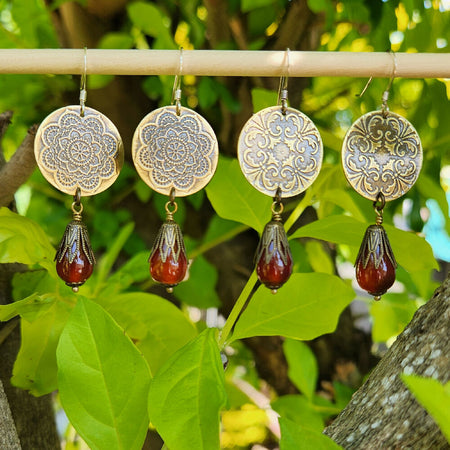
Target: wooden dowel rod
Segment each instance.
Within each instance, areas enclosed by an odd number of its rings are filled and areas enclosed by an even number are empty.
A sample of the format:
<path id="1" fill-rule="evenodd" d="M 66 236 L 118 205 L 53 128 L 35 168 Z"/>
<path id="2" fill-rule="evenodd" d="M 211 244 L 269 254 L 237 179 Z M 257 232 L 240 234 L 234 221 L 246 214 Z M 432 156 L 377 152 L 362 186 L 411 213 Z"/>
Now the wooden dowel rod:
<path id="1" fill-rule="evenodd" d="M 286 73 L 287 67 L 286 51 L 243 51 L 183 50 L 183 74 L 218 76 L 265 76 L 278 77 Z M 320 52 L 289 51 L 289 77 L 343 76 L 352 77 L 391 77 L 394 65 L 394 57 L 392 53 Z M 175 75 L 178 71 L 180 54 L 179 50 L 109 50 L 87 49 L 87 74 L 139 75 Z M 84 49 L 0 49 L 0 73 L 7 74 L 81 74 L 84 67 Z M 396 53 L 396 67 L 395 76 L 409 78 L 450 78 L 450 53 Z"/>

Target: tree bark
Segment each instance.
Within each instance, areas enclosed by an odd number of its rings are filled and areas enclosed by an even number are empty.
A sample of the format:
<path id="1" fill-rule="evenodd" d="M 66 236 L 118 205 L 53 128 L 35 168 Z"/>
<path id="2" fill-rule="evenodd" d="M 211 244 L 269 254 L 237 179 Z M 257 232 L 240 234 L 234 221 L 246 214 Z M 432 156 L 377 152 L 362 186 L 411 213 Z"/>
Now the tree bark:
<path id="1" fill-rule="evenodd" d="M 346 449 L 370 449 L 374 448 L 393 449 L 446 449 L 450 446 L 432 418 L 417 401 L 400 379 L 401 373 L 412 374 L 436 379 L 443 383 L 449 382 L 450 374 L 450 342 L 448 335 L 450 320 L 450 273 L 446 280 L 435 292 L 433 298 L 418 310 L 410 323 L 381 360 L 362 387 L 354 395 L 351 401 L 332 424 L 323 432 Z"/>

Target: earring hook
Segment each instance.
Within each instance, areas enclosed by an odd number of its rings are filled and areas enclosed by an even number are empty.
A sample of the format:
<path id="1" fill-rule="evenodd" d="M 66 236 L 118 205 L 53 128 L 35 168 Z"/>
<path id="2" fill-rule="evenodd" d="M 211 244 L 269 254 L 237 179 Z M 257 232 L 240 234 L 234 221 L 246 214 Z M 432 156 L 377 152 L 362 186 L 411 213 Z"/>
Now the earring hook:
<path id="1" fill-rule="evenodd" d="M 285 74 L 280 77 L 280 82 L 278 92 L 278 97 L 277 104 L 281 104 L 282 114 L 285 115 L 287 106 L 288 89 L 288 83 L 290 64 L 290 50 L 288 47 L 285 52 L 286 66 Z"/>
<path id="2" fill-rule="evenodd" d="M 87 47 L 84 47 L 84 67 L 83 71 L 81 75 L 80 88 L 80 97 L 79 95 L 80 103 L 80 116 L 84 118 L 85 110 L 85 103 L 87 99 L 86 81 L 87 77 Z"/>
<path id="3" fill-rule="evenodd" d="M 181 114 L 181 106 L 180 102 L 181 98 L 181 79 L 183 68 L 183 47 L 180 47 L 178 72 L 175 76 L 172 94 L 172 105 L 175 101 L 176 109 L 176 114 L 179 115 Z"/>
<path id="4" fill-rule="evenodd" d="M 389 52 L 393 59 L 393 63 L 391 75 L 387 86 L 382 96 L 382 114 L 385 116 L 388 110 L 387 102 L 389 97 L 389 92 L 396 74 L 397 68 L 397 61 L 395 52 L 391 50 Z M 360 94 L 356 94 L 357 97 L 362 97 L 373 80 L 373 76 L 371 76 L 364 87 Z"/>
<path id="5" fill-rule="evenodd" d="M 387 86 L 382 96 L 382 113 L 385 117 L 389 109 L 387 103 L 389 96 L 390 89 L 393 83 L 396 74 L 397 68 L 397 61 L 395 52 L 391 51 L 390 49 L 390 54 L 393 60 L 393 63 L 391 75 Z"/>

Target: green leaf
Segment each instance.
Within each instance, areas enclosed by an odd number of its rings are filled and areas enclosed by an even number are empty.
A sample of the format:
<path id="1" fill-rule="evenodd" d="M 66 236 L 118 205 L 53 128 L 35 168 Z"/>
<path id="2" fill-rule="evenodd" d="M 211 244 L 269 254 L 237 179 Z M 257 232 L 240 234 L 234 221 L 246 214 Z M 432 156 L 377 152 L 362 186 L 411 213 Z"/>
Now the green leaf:
<path id="1" fill-rule="evenodd" d="M 217 269 L 202 256 L 197 256 L 192 262 L 189 267 L 189 279 L 187 283 L 181 283 L 176 289 L 175 293 L 176 297 L 185 303 L 203 309 L 220 306 L 221 302 L 215 290 L 215 286 L 218 278 Z"/>
<path id="2" fill-rule="evenodd" d="M 0 321 L 7 321 L 18 315 L 30 322 L 34 321 L 38 315 L 46 312 L 55 302 L 55 298 L 50 295 L 41 296 L 35 293 L 17 302 L 10 303 L 5 305 L 0 305 Z"/>
<path id="3" fill-rule="evenodd" d="M 155 47 L 160 48 L 164 48 L 175 49 L 176 47 L 170 32 L 170 26 L 171 22 L 168 16 L 163 13 L 156 5 L 148 2 L 138 1 L 130 3 L 127 7 L 128 15 L 133 25 L 146 34 L 153 37 L 157 38 L 158 43 L 155 43 Z"/>
<path id="4" fill-rule="evenodd" d="M 321 432 L 324 427 L 324 422 L 320 414 L 316 412 L 308 399 L 302 395 L 286 395 L 278 398 L 271 403 L 272 408 L 284 418 L 292 421 L 307 428 Z"/>
<path id="5" fill-rule="evenodd" d="M 286 339 L 283 344 L 283 348 L 288 364 L 288 376 L 298 389 L 310 400 L 313 398 L 316 388 L 318 373 L 318 365 L 314 354 L 310 348 L 305 343 L 290 339 Z"/>
<path id="6" fill-rule="evenodd" d="M 438 380 L 411 375 L 402 374 L 401 376 L 402 380 L 417 400 L 428 412 L 439 426 L 442 432 L 450 444 L 450 380 L 443 386 Z"/>
<path id="7" fill-rule="evenodd" d="M 149 396 L 149 412 L 150 420 L 164 440 L 168 448 L 180 450 L 203 450 L 219 449 L 219 417 L 220 409 L 226 404 L 226 398 L 223 369 L 218 347 L 215 338 L 216 329 L 206 329 L 194 340 L 189 343 L 172 356 L 158 372 L 151 382 Z"/>
<path id="8" fill-rule="evenodd" d="M 207 109 L 213 106 L 216 102 L 218 98 L 219 94 L 217 87 L 217 82 L 213 78 L 209 77 L 202 77 L 198 85 L 197 91 L 199 104 L 201 108 Z"/>
<path id="9" fill-rule="evenodd" d="M 89 300 L 80 298 L 71 315 L 62 334 L 57 350 L 58 378 L 61 401 L 71 423 L 92 449 L 141 449 L 146 435 L 148 424 L 146 402 L 150 377 L 147 365 L 143 357 L 123 331 L 101 307 Z"/>
<path id="10" fill-rule="evenodd" d="M 103 49 L 129 49 L 133 47 L 133 39 L 128 33 L 120 32 L 110 32 L 103 35 L 98 45 L 98 48 Z"/>
<path id="11" fill-rule="evenodd" d="M 15 262 L 29 265 L 38 263 L 56 277 L 56 272 L 53 262 L 55 251 L 41 227 L 31 220 L 12 212 L 6 208 L 0 208 L 0 263 L 13 263 Z"/>
<path id="12" fill-rule="evenodd" d="M 103 285 L 111 270 L 121 250 L 130 236 L 133 231 L 134 227 L 134 223 L 131 222 L 121 228 L 119 233 L 114 240 L 112 244 L 109 248 L 107 252 L 102 258 L 98 266 L 95 279 L 96 283 L 96 293 L 98 294 L 99 290 L 102 289 Z"/>
<path id="13" fill-rule="evenodd" d="M 157 371 L 171 355 L 197 335 L 196 329 L 181 311 L 169 301 L 155 295 L 135 292 L 118 295 L 108 298 L 99 299 L 102 305 L 133 340 L 137 341 L 137 345 L 146 358 L 152 373 Z"/>
<path id="14" fill-rule="evenodd" d="M 364 214 L 360 209 L 358 204 L 355 201 L 350 191 L 342 189 L 328 189 L 324 192 L 320 193 L 320 201 L 327 201 L 339 206 L 343 209 L 351 214 L 357 220 L 365 222 L 366 218 Z"/>
<path id="15" fill-rule="evenodd" d="M 212 205 L 219 216 L 225 219 L 232 220 L 245 224 L 255 229 L 261 234 L 266 223 L 269 219 L 270 209 L 272 203 L 272 199 L 253 188 L 246 180 L 240 169 L 239 162 L 235 159 L 220 157 L 217 170 L 213 178 L 206 188 L 207 195 Z"/>
<path id="16" fill-rule="evenodd" d="M 332 332 L 336 327 L 339 316 L 343 309 L 352 301 L 355 296 L 352 288 L 336 276 L 320 273 L 311 273 L 301 274 L 297 273 L 292 275 L 288 282 L 274 296 L 268 288 L 260 286 L 237 322 L 231 340 L 254 336 L 278 335 L 303 340 L 309 340 L 326 333 Z"/>
<path id="17" fill-rule="evenodd" d="M 359 221 L 351 217 L 342 215 L 334 215 L 319 220 L 306 225 L 295 231 L 289 238 L 310 237 L 340 244 L 359 247 L 366 229 L 370 224 Z M 438 267 L 430 246 L 423 238 L 413 233 L 400 230 L 390 225 L 383 224 L 387 233 L 397 262 L 407 270 L 413 272 Z M 419 253 L 421 258 L 416 258 Z"/>
<path id="18" fill-rule="evenodd" d="M 305 247 L 309 262 L 314 271 L 326 273 L 331 274 L 335 274 L 335 269 L 333 261 L 330 255 L 325 251 L 323 243 L 316 240 L 310 240 L 305 243 Z"/>
<path id="19" fill-rule="evenodd" d="M 308 224 L 296 230 L 289 238 L 290 239 L 301 237 L 311 237 L 324 240 L 330 242 L 358 247 L 360 244 L 363 236 L 368 225 L 349 216 L 341 215 L 332 215 Z"/>
<path id="20" fill-rule="evenodd" d="M 274 91 L 261 88 L 254 88 L 251 92 L 252 96 L 253 112 L 257 112 L 265 108 L 273 106 L 277 104 L 277 93 Z"/>
<path id="21" fill-rule="evenodd" d="M 332 450 L 343 449 L 328 437 L 321 433 L 295 423 L 287 419 L 280 417 L 279 420 L 281 432 L 280 446 L 280 450 L 298 450 L 298 448 L 316 450 Z"/>
<path id="22" fill-rule="evenodd" d="M 148 249 L 137 253 L 130 259 L 124 263 L 121 267 L 108 277 L 106 282 L 100 290 L 98 294 L 98 298 L 102 298 L 110 299 L 120 292 L 125 290 L 134 283 L 144 282 L 149 279 L 149 266 L 148 259 L 150 252 Z"/>
<path id="23" fill-rule="evenodd" d="M 371 302 L 370 312 L 373 319 L 372 336 L 374 342 L 385 342 L 401 333 L 405 327 L 410 321 L 418 307 L 417 303 L 409 298 L 406 293 L 392 293 L 383 295 L 383 302 Z"/>
<path id="24" fill-rule="evenodd" d="M 388 235 L 395 257 L 398 263 L 409 272 L 417 272 L 425 270 L 438 269 L 439 267 L 437 262 L 433 254 L 432 249 L 426 240 L 415 233 L 397 229 L 394 226 L 385 224 L 384 226 Z"/>
<path id="25" fill-rule="evenodd" d="M 63 302 L 48 298 L 43 298 L 38 311 L 32 311 L 33 303 L 26 305 L 31 298 L 12 304 L 16 306 L 24 318 L 21 321 L 21 346 L 14 365 L 11 381 L 13 385 L 29 391 L 33 395 L 38 396 L 50 393 L 58 388 L 57 377 L 56 350 L 60 336 L 70 312 L 70 306 Z"/>

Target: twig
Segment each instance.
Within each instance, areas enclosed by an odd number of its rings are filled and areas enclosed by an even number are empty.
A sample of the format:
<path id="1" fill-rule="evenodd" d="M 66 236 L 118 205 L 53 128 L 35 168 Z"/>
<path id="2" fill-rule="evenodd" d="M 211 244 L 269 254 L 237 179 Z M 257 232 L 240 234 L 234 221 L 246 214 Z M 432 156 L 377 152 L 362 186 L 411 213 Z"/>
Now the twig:
<path id="1" fill-rule="evenodd" d="M 28 133 L 12 157 L 2 168 L 0 172 L 0 184 L 1 188 L 0 195 L 0 206 L 6 206 L 10 204 L 14 198 L 14 194 L 17 190 L 29 177 L 32 173 L 36 165 L 34 154 L 34 140 L 37 129 L 37 125 L 33 125 L 28 131 Z M 0 121 L 0 137 L 2 124 Z"/>

